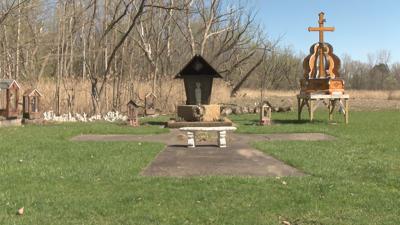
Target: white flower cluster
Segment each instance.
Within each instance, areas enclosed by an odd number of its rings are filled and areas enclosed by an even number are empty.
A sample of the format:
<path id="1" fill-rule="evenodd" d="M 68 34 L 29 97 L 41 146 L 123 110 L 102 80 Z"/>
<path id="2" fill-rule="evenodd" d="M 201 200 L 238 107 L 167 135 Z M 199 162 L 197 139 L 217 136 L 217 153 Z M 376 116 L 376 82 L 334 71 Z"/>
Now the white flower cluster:
<path id="1" fill-rule="evenodd" d="M 44 120 L 48 121 L 67 122 L 90 122 L 102 120 L 109 122 L 121 121 L 125 121 L 128 119 L 126 115 L 121 114 L 118 112 L 109 112 L 103 116 L 98 114 L 90 117 L 85 113 L 81 114 L 77 113 L 73 114 L 69 113 L 58 116 L 57 117 L 53 111 L 43 112 Z"/>

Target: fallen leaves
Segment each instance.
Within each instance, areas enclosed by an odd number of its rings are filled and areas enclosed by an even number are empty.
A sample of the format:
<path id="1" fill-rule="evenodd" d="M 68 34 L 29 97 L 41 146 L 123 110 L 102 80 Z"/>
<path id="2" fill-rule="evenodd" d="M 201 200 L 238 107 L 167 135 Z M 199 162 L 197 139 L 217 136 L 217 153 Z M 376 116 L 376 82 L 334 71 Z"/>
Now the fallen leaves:
<path id="1" fill-rule="evenodd" d="M 24 213 L 24 207 L 23 207 L 19 209 L 18 208 L 17 215 L 23 215 Z"/>

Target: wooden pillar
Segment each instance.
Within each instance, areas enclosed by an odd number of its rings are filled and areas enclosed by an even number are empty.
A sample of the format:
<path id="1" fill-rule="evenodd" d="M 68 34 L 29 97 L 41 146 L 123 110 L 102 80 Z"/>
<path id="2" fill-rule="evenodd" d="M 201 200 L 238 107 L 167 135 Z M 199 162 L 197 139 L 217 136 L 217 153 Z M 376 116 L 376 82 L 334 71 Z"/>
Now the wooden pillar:
<path id="1" fill-rule="evenodd" d="M 348 99 L 343 100 L 345 101 L 345 123 L 348 124 L 349 116 L 349 110 Z"/>
<path id="2" fill-rule="evenodd" d="M 6 108 L 5 117 L 8 118 L 10 113 L 10 91 L 11 90 L 7 89 L 6 94 Z"/>
<path id="3" fill-rule="evenodd" d="M 301 120 L 302 104 L 302 100 L 299 95 L 298 97 L 297 95 L 298 109 L 298 120 Z"/>
<path id="4" fill-rule="evenodd" d="M 329 121 L 333 120 L 334 108 L 335 110 L 336 102 L 337 100 L 335 99 L 330 99 L 329 102 Z"/>
<path id="5" fill-rule="evenodd" d="M 308 102 L 309 100 L 309 113 L 310 121 L 313 121 L 314 117 L 314 100 L 309 99 Z"/>
<path id="6" fill-rule="evenodd" d="M 328 120 L 331 121 L 333 116 L 332 115 L 332 105 L 333 101 L 330 99 L 328 102 L 328 111 L 329 117 L 328 115 Z"/>

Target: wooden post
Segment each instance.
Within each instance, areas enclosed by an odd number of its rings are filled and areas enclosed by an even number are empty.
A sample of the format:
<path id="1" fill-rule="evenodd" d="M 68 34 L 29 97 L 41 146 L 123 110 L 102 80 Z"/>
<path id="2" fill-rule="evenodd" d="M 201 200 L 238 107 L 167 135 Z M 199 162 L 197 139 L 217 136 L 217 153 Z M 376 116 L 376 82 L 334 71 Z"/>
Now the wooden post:
<path id="1" fill-rule="evenodd" d="M 301 104 L 302 106 L 301 100 L 303 100 L 299 97 L 301 96 L 297 96 L 298 108 L 298 119 L 300 122 L 301 118 L 302 107 Z"/>
<path id="2" fill-rule="evenodd" d="M 328 115 L 329 113 L 328 120 L 331 121 L 332 119 L 332 106 L 333 100 L 329 100 L 328 103 Z"/>
<path id="3" fill-rule="evenodd" d="M 347 99 L 343 100 L 345 101 L 345 124 L 348 124 L 349 116 L 349 109 L 348 100 Z"/>
<path id="4" fill-rule="evenodd" d="M 308 102 L 309 100 L 309 113 L 310 121 L 313 121 L 314 115 L 314 100 L 309 99 Z"/>
<path id="5" fill-rule="evenodd" d="M 335 99 L 330 99 L 329 102 L 329 121 L 333 120 L 333 115 L 337 100 Z"/>

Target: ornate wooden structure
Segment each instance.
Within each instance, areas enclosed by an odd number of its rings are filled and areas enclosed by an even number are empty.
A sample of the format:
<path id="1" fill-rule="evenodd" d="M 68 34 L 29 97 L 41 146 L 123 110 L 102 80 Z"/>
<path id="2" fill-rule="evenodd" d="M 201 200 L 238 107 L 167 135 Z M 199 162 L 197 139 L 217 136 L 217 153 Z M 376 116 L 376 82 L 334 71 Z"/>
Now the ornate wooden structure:
<path id="1" fill-rule="evenodd" d="M 184 84 L 186 96 L 186 104 L 177 106 L 177 118 L 185 122 L 194 122 L 189 126 L 204 126 L 205 121 L 212 126 L 217 126 L 226 125 L 222 120 L 220 112 L 220 106 L 216 104 L 210 104 L 211 100 L 212 87 L 214 78 L 223 78 L 201 55 L 195 55 L 183 68 L 175 77 L 175 79 L 184 79 Z M 186 123 L 180 123 L 184 126 L 189 125 Z"/>
<path id="2" fill-rule="evenodd" d="M 271 107 L 270 107 L 266 104 L 262 104 L 260 110 L 260 125 L 264 125 L 263 126 L 267 125 L 271 125 L 271 120 L 272 112 Z"/>
<path id="3" fill-rule="evenodd" d="M 135 127 L 139 126 L 138 112 L 139 106 L 132 100 L 131 100 L 127 103 L 128 115 L 128 121 L 131 126 Z"/>
<path id="4" fill-rule="evenodd" d="M 155 105 L 157 98 L 154 93 L 150 92 L 145 97 L 145 114 L 148 115 L 154 115 L 156 113 L 155 106 Z"/>
<path id="5" fill-rule="evenodd" d="M 304 78 L 300 82 L 302 93 L 312 93 L 317 92 L 321 94 L 335 94 L 344 92 L 344 80 L 340 78 L 339 70 L 340 68 L 340 60 L 333 52 L 333 47 L 328 43 L 324 42 L 324 32 L 332 32 L 336 29 L 333 27 L 324 27 L 325 20 L 323 11 L 319 15 L 319 27 L 309 27 L 308 31 L 312 32 L 314 31 L 319 32 L 319 42 L 312 45 L 310 49 L 310 54 L 303 60 Z"/>
<path id="6" fill-rule="evenodd" d="M 344 115 L 346 125 L 348 122 L 348 103 L 349 95 L 344 95 L 344 80 L 340 78 L 339 70 L 340 68 L 340 60 L 337 56 L 333 54 L 333 47 L 328 43 L 324 42 L 324 32 L 332 32 L 336 29 L 333 27 L 324 27 L 325 20 L 323 11 L 319 15 L 319 27 L 309 27 L 308 31 L 312 32 L 313 31 L 319 32 L 319 42 L 312 45 L 310 49 L 310 54 L 303 60 L 304 77 L 300 82 L 301 89 L 300 93 L 297 97 L 298 103 L 298 118 L 300 121 L 302 111 L 305 105 L 308 108 L 309 118 L 311 122 L 314 118 L 314 112 L 322 101 L 328 101 L 329 120 L 333 120 L 333 115 L 336 105 L 340 106 L 340 110 Z"/>
<path id="7" fill-rule="evenodd" d="M 29 89 L 23 93 L 23 118 L 32 120 L 34 119 L 38 119 L 41 117 L 40 104 L 41 103 L 40 99 L 43 95 L 36 89 Z"/>
<path id="8" fill-rule="evenodd" d="M 184 81 L 185 91 L 187 100 L 186 101 L 186 105 L 209 105 L 210 103 L 212 89 L 213 79 L 216 78 L 223 78 L 203 57 L 199 55 L 195 55 L 183 68 L 175 77 L 175 79 L 183 79 Z"/>
<path id="9" fill-rule="evenodd" d="M 18 109 L 19 93 L 20 87 L 18 83 L 14 80 L 8 79 L 4 80 L 0 80 L 0 116 L 7 118 L 5 119 L 10 119 L 17 118 L 20 114 L 19 110 Z"/>

